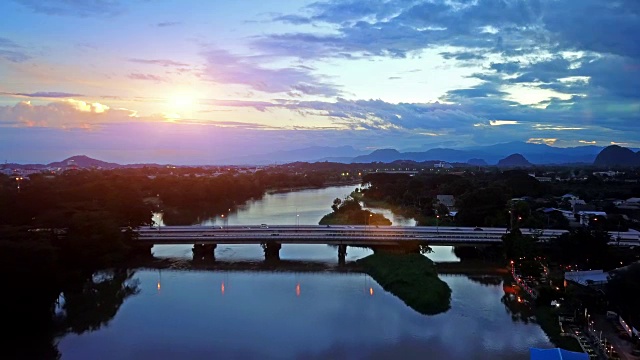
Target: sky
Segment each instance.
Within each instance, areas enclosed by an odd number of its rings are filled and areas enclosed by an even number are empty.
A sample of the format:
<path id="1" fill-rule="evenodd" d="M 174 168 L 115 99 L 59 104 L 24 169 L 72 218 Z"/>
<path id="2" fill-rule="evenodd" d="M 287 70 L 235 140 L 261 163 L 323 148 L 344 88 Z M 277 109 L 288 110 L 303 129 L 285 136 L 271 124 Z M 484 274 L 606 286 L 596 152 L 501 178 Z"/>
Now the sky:
<path id="1" fill-rule="evenodd" d="M 235 157 L 315 146 L 352 146 L 358 150 L 456 148 L 519 141 L 562 147 L 617 144 L 639 147 L 640 83 L 640 2 L 636 0 L 317 0 L 238 0 L 234 1 L 164 0 L 0 0 L 0 162 L 49 162 L 80 154 L 123 163 L 150 162 L 186 164 L 211 164 Z"/>

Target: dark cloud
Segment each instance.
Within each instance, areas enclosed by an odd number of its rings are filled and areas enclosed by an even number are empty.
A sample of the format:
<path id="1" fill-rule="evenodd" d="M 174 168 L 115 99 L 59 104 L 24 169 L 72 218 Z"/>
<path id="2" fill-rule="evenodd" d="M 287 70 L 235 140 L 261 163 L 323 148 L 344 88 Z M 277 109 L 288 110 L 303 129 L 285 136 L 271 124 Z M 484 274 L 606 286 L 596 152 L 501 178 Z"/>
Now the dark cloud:
<path id="1" fill-rule="evenodd" d="M 124 5 L 119 0 L 12 0 L 21 4 L 35 12 L 50 15 L 89 17 L 112 16 L 122 13 L 124 10 Z"/>
<path id="2" fill-rule="evenodd" d="M 225 50 L 219 49 L 210 49 L 204 53 L 207 64 L 203 73 L 203 77 L 214 82 L 224 84 L 238 84 L 248 86 L 255 90 L 271 93 L 286 93 L 312 95 L 336 96 L 341 93 L 336 86 L 307 69 L 299 67 L 275 68 L 269 68 L 262 66 L 259 59 L 250 57 L 244 57 L 232 54 Z"/>
<path id="3" fill-rule="evenodd" d="M 471 52 L 463 51 L 465 52 L 444 52 L 439 54 L 444 58 L 448 60 L 452 59 L 464 61 L 477 60 L 482 60 L 486 59 L 486 57 L 483 53 Z"/>
<path id="4" fill-rule="evenodd" d="M 323 1 L 312 4 L 307 9 L 311 14 L 305 18 L 299 15 L 289 18 L 285 15 L 276 18 L 281 21 L 288 19 L 293 23 L 322 22 L 333 24 L 338 27 L 339 33 L 332 36 L 314 37 L 304 33 L 281 34 L 258 40 L 257 44 L 264 49 L 283 52 L 296 46 L 313 45 L 315 50 L 308 49 L 303 53 L 330 56 L 336 54 L 335 50 L 385 56 L 404 57 L 409 52 L 439 45 L 447 45 L 503 51 L 535 47 L 541 39 L 541 34 L 534 29 L 541 22 L 542 10 L 540 1 L 518 0 L 480 0 L 474 3 L 462 3 L 440 0 L 425 2 L 403 0 L 391 1 L 376 0 L 367 2 L 355 1 Z"/>
<path id="5" fill-rule="evenodd" d="M 548 1 L 544 2 L 545 8 L 544 25 L 551 35 L 551 40 L 557 42 L 560 48 L 606 53 L 635 58 L 640 57 L 640 44 L 636 39 L 636 34 L 640 33 L 640 6 L 637 0 L 604 1 L 596 0 L 584 0 L 562 3 Z"/>
<path id="6" fill-rule="evenodd" d="M 9 61 L 18 63 L 23 62 L 31 58 L 24 50 L 21 46 L 10 40 L 2 37 L 0 37 L 0 59 L 4 59 Z"/>
<path id="7" fill-rule="evenodd" d="M 190 65 L 188 64 L 171 60 L 163 59 L 147 59 L 131 58 L 127 60 L 135 63 L 147 64 L 158 65 L 165 67 L 187 67 Z"/>

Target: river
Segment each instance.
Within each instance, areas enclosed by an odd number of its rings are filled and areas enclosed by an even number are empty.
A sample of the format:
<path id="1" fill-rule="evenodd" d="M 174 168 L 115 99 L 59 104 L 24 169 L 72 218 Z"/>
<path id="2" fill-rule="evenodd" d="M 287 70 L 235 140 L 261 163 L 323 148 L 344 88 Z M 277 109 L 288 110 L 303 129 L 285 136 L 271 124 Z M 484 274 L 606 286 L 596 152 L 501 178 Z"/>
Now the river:
<path id="1" fill-rule="evenodd" d="M 275 268 L 271 271 L 261 271 L 249 268 L 243 271 L 223 271 L 176 269 L 137 269 L 129 281 L 137 287 L 137 294 L 127 297 L 109 322 L 95 331 L 64 335 L 57 340 L 62 359 L 394 359 L 529 359 L 529 347 L 552 347 L 542 329 L 534 323 L 522 320 L 508 303 L 500 276 L 439 275 L 452 289 L 451 310 L 437 315 L 424 316 L 407 307 L 400 299 L 385 291 L 367 275 L 361 273 L 329 271 L 313 272 Z M 227 218 L 228 224 L 315 224 L 327 213 L 334 198 L 345 198 L 356 186 L 343 186 L 266 195 L 232 212 Z M 337 249 L 324 245 L 283 245 L 280 259 L 333 265 L 338 263 Z M 216 260 L 225 263 L 260 263 L 263 259 L 262 249 L 255 245 L 220 245 L 216 251 Z M 191 255 L 190 246 L 155 246 L 155 257 L 168 258 L 176 264 L 187 264 Z M 458 261 L 450 247 L 435 247 L 429 257 L 435 261 Z M 370 250 L 348 248 L 347 262 L 369 255 Z M 413 225 L 412 220 L 387 214 L 394 224 Z M 222 223 L 219 218 L 205 220 L 204 224 Z"/>

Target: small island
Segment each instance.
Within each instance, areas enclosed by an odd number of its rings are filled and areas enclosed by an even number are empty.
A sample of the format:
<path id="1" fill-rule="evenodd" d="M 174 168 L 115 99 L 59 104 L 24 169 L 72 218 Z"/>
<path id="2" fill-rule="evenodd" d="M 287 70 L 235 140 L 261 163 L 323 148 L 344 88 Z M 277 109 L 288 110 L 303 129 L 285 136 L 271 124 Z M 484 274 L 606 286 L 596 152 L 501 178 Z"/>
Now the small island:
<path id="1" fill-rule="evenodd" d="M 320 225 L 392 225 L 391 221 L 380 214 L 374 213 L 368 210 L 363 209 L 358 201 L 352 197 L 348 197 L 347 199 L 343 200 L 336 198 L 331 207 L 333 212 L 324 216 L 319 222 Z"/>
<path id="2" fill-rule="evenodd" d="M 407 306 L 424 315 L 433 315 L 445 312 L 450 308 L 451 290 L 447 283 L 438 278 L 434 263 L 426 257 L 420 254 L 396 254 L 379 252 L 357 261 L 371 277 L 387 291 L 401 299 Z"/>

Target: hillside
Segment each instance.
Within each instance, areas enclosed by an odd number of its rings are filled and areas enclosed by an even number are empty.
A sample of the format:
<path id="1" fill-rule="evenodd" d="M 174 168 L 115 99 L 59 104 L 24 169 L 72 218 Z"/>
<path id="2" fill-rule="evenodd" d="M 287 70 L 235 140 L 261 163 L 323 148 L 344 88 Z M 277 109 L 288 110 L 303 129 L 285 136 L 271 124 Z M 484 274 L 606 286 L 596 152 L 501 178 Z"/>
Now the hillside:
<path id="1" fill-rule="evenodd" d="M 519 154 L 512 154 L 505 158 L 500 160 L 497 165 L 499 167 L 531 167 L 532 165 L 523 155 Z"/>
<path id="2" fill-rule="evenodd" d="M 619 166 L 640 166 L 640 155 L 627 148 L 616 145 L 612 145 L 603 149 L 597 156 L 593 164 L 596 166 L 604 167 Z"/>

